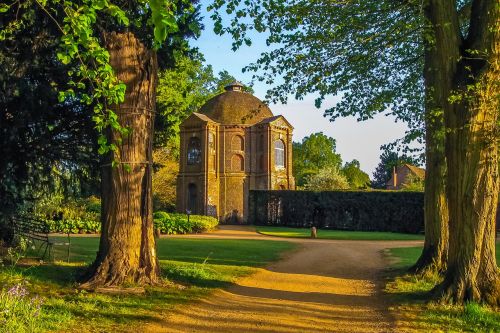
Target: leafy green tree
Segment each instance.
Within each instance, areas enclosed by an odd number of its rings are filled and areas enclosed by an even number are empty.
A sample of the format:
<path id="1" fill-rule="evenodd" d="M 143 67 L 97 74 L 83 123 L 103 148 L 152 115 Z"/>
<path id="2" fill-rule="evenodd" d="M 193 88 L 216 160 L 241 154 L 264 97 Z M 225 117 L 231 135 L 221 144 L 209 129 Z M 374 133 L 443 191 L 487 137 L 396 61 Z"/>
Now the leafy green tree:
<path id="1" fill-rule="evenodd" d="M 98 138 L 99 153 L 105 155 L 101 166 L 103 195 L 102 231 L 99 251 L 96 260 L 89 271 L 86 286 L 119 285 L 128 282 L 155 284 L 159 278 L 159 269 L 153 233 L 152 204 L 152 144 L 158 57 L 173 52 L 173 47 L 162 51 L 162 46 L 177 45 L 179 50 L 187 45 L 183 42 L 185 28 L 191 31 L 196 24 L 193 3 L 186 1 L 155 0 L 119 1 L 112 3 L 107 0 L 69 1 L 44 0 L 40 1 L 19 1 L 1 5 L 2 19 L 0 42 L 8 41 L 32 19 L 33 12 L 40 12 L 58 28 L 58 49 L 53 58 L 70 67 L 66 72 L 68 89 L 58 91 L 59 104 L 74 100 L 93 108 L 92 120 L 100 134 Z"/>
<path id="2" fill-rule="evenodd" d="M 329 167 L 340 169 L 342 162 L 340 155 L 336 153 L 336 140 L 325 135 L 320 131 L 302 139 L 302 142 L 293 142 L 293 171 L 296 182 L 298 186 L 304 186 L 308 177 L 317 173 L 322 169 Z"/>
<path id="3" fill-rule="evenodd" d="M 349 184 L 351 189 L 365 189 L 370 187 L 370 180 L 369 175 L 364 172 L 360 169 L 360 165 L 359 161 L 354 159 L 350 162 L 346 162 L 341 171 L 346 178 Z"/>
<path id="4" fill-rule="evenodd" d="M 174 211 L 176 203 L 176 193 L 177 177 L 179 170 L 179 162 L 175 155 L 171 153 L 171 148 L 167 147 L 161 147 L 154 150 L 153 155 L 155 163 L 155 171 L 153 175 L 153 198 L 156 210 Z"/>
<path id="5" fill-rule="evenodd" d="M 414 175 L 410 174 L 407 178 L 405 183 L 402 186 L 402 190 L 405 191 L 410 191 L 423 192 L 424 190 L 424 181 Z"/>
<path id="6" fill-rule="evenodd" d="M 317 172 L 306 177 L 306 182 L 304 186 L 304 190 L 317 191 L 327 191 L 349 189 L 350 185 L 347 179 L 344 174 L 340 171 L 338 167 L 332 166 L 326 166 L 317 171 Z"/>
<path id="7" fill-rule="evenodd" d="M 264 69 L 264 73 L 256 77 L 272 84 L 279 81 L 275 78 L 279 73 L 284 81 L 268 92 L 271 98 L 285 101 L 290 92 L 299 98 L 311 92 L 319 93 L 318 107 L 326 95 L 341 95 L 341 101 L 326 112 L 333 117 L 356 114 L 361 119 L 369 118 L 376 112 L 391 112 L 398 118 L 408 122 L 411 128 L 422 133 L 425 127 L 426 153 L 425 215 L 426 239 L 418 270 L 434 267 L 446 271 L 446 278 L 435 293 L 443 300 L 461 303 L 472 300 L 500 305 L 500 274 L 495 263 L 495 219 L 499 192 L 498 171 L 498 133 L 500 57 L 500 7 L 495 0 L 359 1 L 342 2 L 297 0 L 277 1 L 268 0 L 218 1 L 209 8 L 214 10 L 215 30 L 220 33 L 230 32 L 235 40 L 234 47 L 252 43 L 246 35 L 253 29 L 267 32 L 267 44 L 274 46 L 249 68 L 255 70 Z M 220 12 L 224 10 L 234 18 L 225 26 Z"/>
<path id="8" fill-rule="evenodd" d="M 185 119 L 192 113 L 198 110 L 208 99 L 216 94 L 217 88 L 211 65 L 205 66 L 200 55 L 197 55 L 193 58 L 187 55 L 181 57 L 178 60 L 175 68 L 163 70 L 159 74 L 159 79 L 157 91 L 157 108 L 159 115 L 156 119 L 155 128 L 155 146 L 160 147 L 165 146 L 171 141 L 178 144 L 179 127 L 181 122 Z"/>
<path id="9" fill-rule="evenodd" d="M 12 31 L 10 40 L 0 41 L 0 143 L 0 197 L 2 201 L 0 208 L 0 224 L 11 214 L 20 210 L 28 209 L 31 204 L 42 197 L 55 193 L 65 197 L 70 197 L 95 194 L 98 190 L 99 172 L 97 149 L 97 134 L 93 127 L 91 109 L 72 99 L 62 104 L 58 100 L 58 90 L 67 86 L 67 67 L 54 59 L 58 46 L 58 29 L 45 14 L 39 11 L 34 11 L 29 20 L 25 20 L 23 30 Z M 15 13 L 6 13 L 0 16 L 4 21 L 0 25 L 1 32 L 3 23 L 10 21 Z"/>

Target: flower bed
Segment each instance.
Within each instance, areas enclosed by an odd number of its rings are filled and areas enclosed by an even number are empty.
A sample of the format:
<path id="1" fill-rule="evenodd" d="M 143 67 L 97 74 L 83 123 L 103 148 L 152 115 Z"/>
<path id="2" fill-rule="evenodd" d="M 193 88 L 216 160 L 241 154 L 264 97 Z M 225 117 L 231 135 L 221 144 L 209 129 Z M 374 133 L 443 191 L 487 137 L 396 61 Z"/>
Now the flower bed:
<path id="1" fill-rule="evenodd" d="M 36 296 L 33 297 L 29 296 L 29 292 L 23 284 L 16 284 L 7 290 L 5 289 L 0 290 L 0 332 L 31 332 L 40 331 L 40 324 L 38 319 L 40 315 L 42 304 L 43 303 L 42 299 Z"/>

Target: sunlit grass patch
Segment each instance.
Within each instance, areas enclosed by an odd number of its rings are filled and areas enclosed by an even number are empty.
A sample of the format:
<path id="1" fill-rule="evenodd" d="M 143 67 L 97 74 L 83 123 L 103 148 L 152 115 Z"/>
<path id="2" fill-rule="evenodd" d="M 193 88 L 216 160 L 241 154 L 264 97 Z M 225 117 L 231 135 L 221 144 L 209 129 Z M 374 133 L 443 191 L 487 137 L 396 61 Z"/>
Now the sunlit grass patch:
<path id="1" fill-rule="evenodd" d="M 412 247 L 410 248 L 397 248 L 387 251 L 393 261 L 392 270 L 384 291 L 391 296 L 394 303 L 392 309 L 396 316 L 398 329 L 409 329 L 425 332 L 479 332 L 483 333 L 500 332 L 500 312 L 487 306 L 474 303 L 469 303 L 464 306 L 450 305 L 445 305 L 434 302 L 431 297 L 431 290 L 443 279 L 437 272 L 419 276 L 405 273 L 411 265 L 415 263 L 422 251 L 422 247 Z M 497 244 L 497 262 L 500 262 L 498 254 L 500 244 Z"/>
<path id="2" fill-rule="evenodd" d="M 140 327 L 143 323 L 159 320 L 175 306 L 208 295 L 213 289 L 226 286 L 241 276 L 251 274 L 255 269 L 279 258 L 284 251 L 292 249 L 295 245 L 287 242 L 252 240 L 215 240 L 175 239 L 163 238 L 158 241 L 158 254 L 163 275 L 169 281 L 164 286 L 148 287 L 144 295 L 124 294 L 114 295 L 82 291 L 77 288 L 77 277 L 82 274 L 95 257 L 99 242 L 98 237 L 73 237 L 71 241 L 71 263 L 60 261 L 31 267 L 17 266 L 0 266 L 0 287 L 9 288 L 17 283 L 24 283 L 30 294 L 37 295 L 44 299 L 34 332 L 53 330 L 68 332 L 80 332 L 140 331 Z M 66 259 L 67 249 L 62 247 L 54 250 L 56 259 Z M 23 332 L 23 329 L 7 330 L 0 324 L 0 332 Z"/>
<path id="3" fill-rule="evenodd" d="M 323 229 L 317 229 L 317 238 L 322 239 L 347 240 L 423 240 L 423 236 L 414 234 L 392 233 L 394 232 L 358 231 L 328 230 Z M 263 226 L 257 226 L 256 228 L 257 232 L 265 235 L 281 237 L 302 238 L 310 238 L 311 234 L 311 230 L 307 228 L 293 228 L 285 227 Z"/>

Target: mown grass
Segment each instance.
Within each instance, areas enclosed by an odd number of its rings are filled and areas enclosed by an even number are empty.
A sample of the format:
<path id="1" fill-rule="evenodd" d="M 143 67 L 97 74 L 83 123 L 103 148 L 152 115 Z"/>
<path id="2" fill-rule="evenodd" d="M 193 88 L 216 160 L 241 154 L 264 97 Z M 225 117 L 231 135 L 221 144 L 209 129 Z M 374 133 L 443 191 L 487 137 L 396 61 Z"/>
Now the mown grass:
<path id="1" fill-rule="evenodd" d="M 158 240 L 158 253 L 162 270 L 169 282 L 163 286 L 147 288 L 144 295 L 121 294 L 116 295 L 87 292 L 77 289 L 77 277 L 84 272 L 86 267 L 95 257 L 99 241 L 98 237 L 73 237 L 71 241 L 71 263 L 60 262 L 29 267 L 11 267 L 7 265 L 0 269 L 0 286 L 8 287 L 21 282 L 29 289 L 31 294 L 43 297 L 44 301 L 39 322 L 39 331 L 90 332 L 124 332 L 139 331 L 140 324 L 159 320 L 176 305 L 208 295 L 215 288 L 226 286 L 239 277 L 252 273 L 255 269 L 279 258 L 282 253 L 293 248 L 293 244 L 285 242 L 250 240 L 237 240 L 165 239 Z M 66 247 L 55 248 L 54 254 L 56 259 L 66 260 Z"/>
<path id="2" fill-rule="evenodd" d="M 443 278 L 434 272 L 421 276 L 405 273 L 415 263 L 422 251 L 422 247 L 410 247 L 408 248 L 394 248 L 387 251 L 389 256 L 393 259 L 392 269 L 385 291 L 392 296 L 394 303 L 393 309 L 396 314 L 399 330 L 410 329 L 426 332 L 500 332 L 500 312 L 487 306 L 474 303 L 469 303 L 464 306 L 444 305 L 432 301 L 430 292 Z M 497 264 L 500 264 L 500 244 L 496 246 Z"/>
<path id="3" fill-rule="evenodd" d="M 320 239 L 349 240 L 424 240 L 422 235 L 385 232 L 374 232 L 352 231 L 329 230 L 317 229 L 317 237 Z M 292 228 L 284 227 L 262 226 L 257 226 L 256 229 L 261 234 L 280 237 L 303 238 L 310 238 L 311 234 L 311 230 L 307 228 Z"/>

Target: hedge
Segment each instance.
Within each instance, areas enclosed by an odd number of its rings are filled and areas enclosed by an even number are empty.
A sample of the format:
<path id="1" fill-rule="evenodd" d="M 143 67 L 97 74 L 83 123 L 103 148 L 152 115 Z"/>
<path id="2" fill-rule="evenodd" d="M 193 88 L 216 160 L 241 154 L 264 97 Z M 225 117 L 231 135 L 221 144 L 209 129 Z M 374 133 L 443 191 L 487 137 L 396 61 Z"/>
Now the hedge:
<path id="1" fill-rule="evenodd" d="M 160 229 L 161 234 L 178 234 L 197 233 L 212 230 L 218 225 L 218 221 L 215 217 L 191 215 L 188 222 L 187 214 L 171 214 L 161 211 L 154 213 L 154 222 L 155 228 Z M 76 219 L 66 219 L 58 220 L 48 219 L 42 216 L 37 216 L 41 221 L 45 222 L 50 232 L 59 233 L 68 233 L 72 234 L 83 233 L 99 233 L 101 228 L 101 223 L 98 221 L 74 218 Z"/>
<path id="2" fill-rule="evenodd" d="M 162 211 L 154 212 L 154 220 L 155 228 L 160 230 L 161 234 L 177 234 L 198 233 L 215 229 L 218 224 L 218 220 L 214 217 L 197 215 L 189 215 L 189 222 L 187 214 L 167 213 Z"/>
<path id="3" fill-rule="evenodd" d="M 249 197 L 249 222 L 258 225 L 269 225 L 299 227 L 309 227 L 313 226 L 321 228 L 362 231 L 384 231 L 410 233 L 421 233 L 424 229 L 424 196 L 422 192 L 378 191 L 326 191 L 322 192 L 304 191 L 285 191 L 251 190 Z"/>

